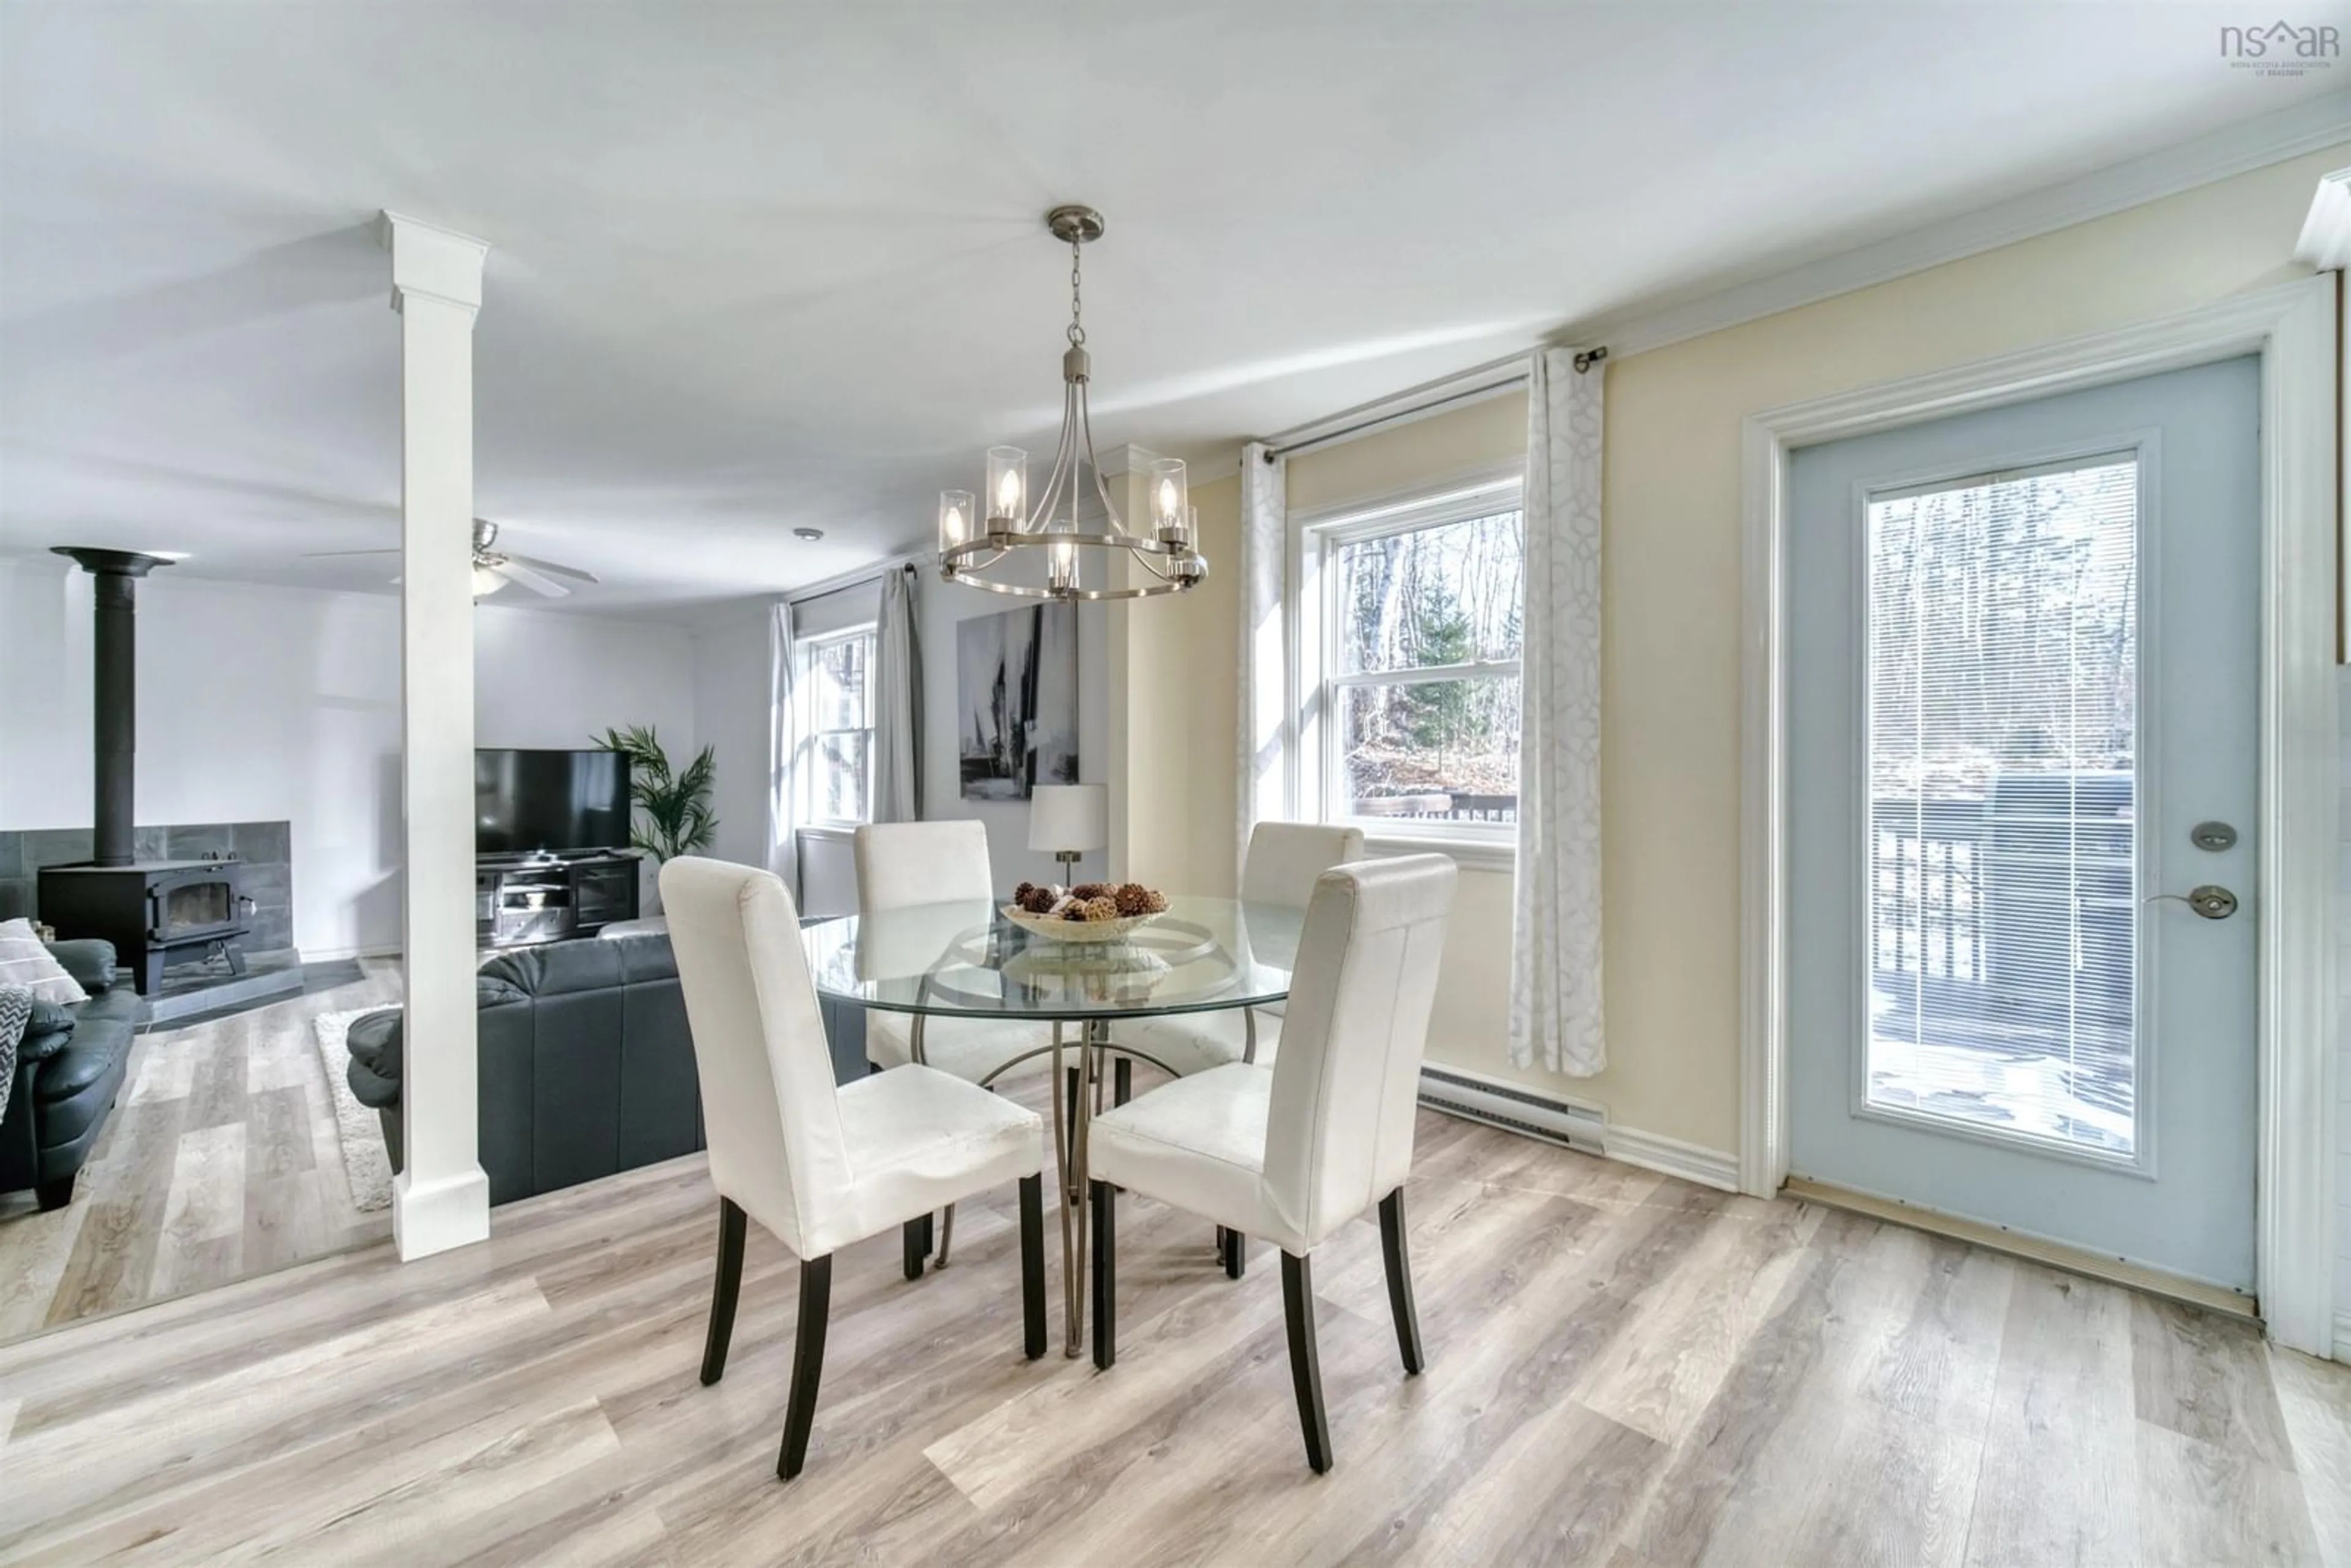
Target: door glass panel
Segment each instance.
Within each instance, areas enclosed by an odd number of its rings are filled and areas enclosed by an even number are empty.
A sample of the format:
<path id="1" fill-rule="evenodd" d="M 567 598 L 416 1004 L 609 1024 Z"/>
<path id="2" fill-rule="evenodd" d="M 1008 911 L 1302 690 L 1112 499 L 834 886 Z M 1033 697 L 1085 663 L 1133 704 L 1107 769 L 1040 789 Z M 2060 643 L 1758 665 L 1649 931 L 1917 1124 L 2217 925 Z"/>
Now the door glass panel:
<path id="1" fill-rule="evenodd" d="M 2138 759 L 2138 465 L 2126 454 L 1871 497 L 1866 506 L 1866 1103 L 1872 1107 L 2129 1158 L 2138 1145 L 2136 772 Z"/>

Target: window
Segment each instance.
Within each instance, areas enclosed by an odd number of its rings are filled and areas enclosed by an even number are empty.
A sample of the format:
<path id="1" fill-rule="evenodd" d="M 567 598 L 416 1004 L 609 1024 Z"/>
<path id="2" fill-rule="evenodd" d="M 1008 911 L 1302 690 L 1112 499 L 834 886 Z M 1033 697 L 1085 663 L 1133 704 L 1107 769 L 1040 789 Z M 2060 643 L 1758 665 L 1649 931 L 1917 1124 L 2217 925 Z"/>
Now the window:
<path id="1" fill-rule="evenodd" d="M 872 672 L 875 644 L 875 628 L 867 625 L 800 642 L 807 723 L 807 802 L 803 821 L 813 825 L 853 825 L 870 821 L 872 810 Z"/>
<path id="2" fill-rule="evenodd" d="M 1870 497 L 1866 505 L 1866 956 L 1869 986 L 1865 1094 L 1868 1107 L 2127 1158 L 2137 1151 L 2138 915 L 2135 798 L 2138 748 L 2138 467 L 2126 453 Z"/>
<path id="3" fill-rule="evenodd" d="M 1302 531 L 1301 661 L 1301 804 L 1323 821 L 1358 824 L 1373 835 L 1508 843 L 1514 834 L 1519 770 L 1523 543 L 1520 478 L 1514 477 L 1309 524 Z"/>

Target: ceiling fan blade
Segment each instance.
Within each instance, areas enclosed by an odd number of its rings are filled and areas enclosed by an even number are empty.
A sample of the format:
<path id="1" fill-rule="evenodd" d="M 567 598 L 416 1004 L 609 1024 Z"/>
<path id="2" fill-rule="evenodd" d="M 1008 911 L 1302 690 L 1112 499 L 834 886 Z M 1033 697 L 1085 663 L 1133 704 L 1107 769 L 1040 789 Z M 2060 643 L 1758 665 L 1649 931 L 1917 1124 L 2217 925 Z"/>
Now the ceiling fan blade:
<path id="1" fill-rule="evenodd" d="M 487 562 L 489 570 L 542 596 L 552 597 L 567 597 L 570 591 L 561 584 L 528 567 L 520 565 L 512 556 Z"/>
<path id="2" fill-rule="evenodd" d="M 396 556 L 403 552 L 398 548 L 388 549 L 314 552 L 305 552 L 302 559 L 329 559 L 381 556 Z"/>
<path id="3" fill-rule="evenodd" d="M 601 580 L 589 571 L 530 556 L 509 551 L 500 551 L 507 561 L 521 563 L 538 570 L 590 583 L 598 583 Z"/>

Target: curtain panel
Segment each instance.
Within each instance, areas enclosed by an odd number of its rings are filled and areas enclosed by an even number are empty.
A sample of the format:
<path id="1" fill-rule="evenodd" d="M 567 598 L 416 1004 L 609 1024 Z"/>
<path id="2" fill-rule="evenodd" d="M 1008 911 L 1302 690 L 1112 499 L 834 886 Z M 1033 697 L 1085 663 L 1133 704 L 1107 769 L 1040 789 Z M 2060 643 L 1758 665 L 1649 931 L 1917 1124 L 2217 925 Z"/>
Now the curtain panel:
<path id="1" fill-rule="evenodd" d="M 765 865 L 792 891 L 796 903 L 799 897 L 795 820 L 799 795 L 795 769 L 802 740 L 796 688 L 793 612 L 789 602 L 779 601 L 772 606 L 769 623 L 770 683 L 769 687 L 770 747 Z"/>
<path id="2" fill-rule="evenodd" d="M 909 567 L 885 572 L 881 584 L 873 676 L 872 714 L 873 779 L 872 821 L 886 823 L 921 820 L 921 753 L 923 668 L 915 615 L 914 573 Z"/>
<path id="3" fill-rule="evenodd" d="M 1266 444 L 1246 444 L 1241 455 L 1240 624 L 1236 873 L 1238 888 L 1251 832 L 1259 820 L 1282 820 L 1291 815 L 1289 789 L 1290 758 L 1285 715 L 1288 679 L 1287 638 L 1283 596 L 1287 558 L 1286 459 L 1270 455 Z"/>
<path id="4" fill-rule="evenodd" d="M 1522 667 L 1522 727 L 1512 938 L 1509 1049 L 1511 1061 L 1579 1076 L 1598 1073 L 1605 1065 L 1602 980 L 1601 743 L 1603 361 L 1576 371 L 1573 349 L 1541 350 L 1531 361 L 1524 515 L 1526 559 Z"/>

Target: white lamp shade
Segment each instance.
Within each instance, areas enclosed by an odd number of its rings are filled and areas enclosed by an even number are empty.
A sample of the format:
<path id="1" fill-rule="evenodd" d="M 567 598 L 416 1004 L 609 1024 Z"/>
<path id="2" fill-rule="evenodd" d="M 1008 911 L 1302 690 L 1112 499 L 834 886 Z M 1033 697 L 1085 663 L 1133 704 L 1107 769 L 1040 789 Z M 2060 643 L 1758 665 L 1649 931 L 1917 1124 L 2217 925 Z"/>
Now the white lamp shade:
<path id="1" fill-rule="evenodd" d="M 1040 785 L 1032 790 L 1029 847 L 1033 851 L 1056 853 L 1066 851 L 1083 852 L 1105 849 L 1107 842 L 1106 787 L 1099 783 L 1061 786 Z"/>

